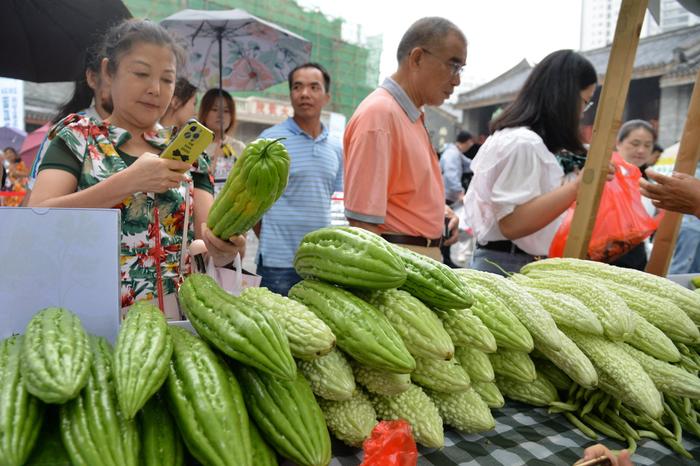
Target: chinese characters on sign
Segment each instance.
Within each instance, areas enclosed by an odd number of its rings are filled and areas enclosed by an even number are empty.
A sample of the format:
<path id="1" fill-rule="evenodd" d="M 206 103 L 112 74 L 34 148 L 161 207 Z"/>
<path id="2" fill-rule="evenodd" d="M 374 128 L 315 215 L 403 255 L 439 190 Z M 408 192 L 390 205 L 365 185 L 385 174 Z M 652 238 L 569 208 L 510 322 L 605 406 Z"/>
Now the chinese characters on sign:
<path id="1" fill-rule="evenodd" d="M 25 129 L 24 118 L 23 81 L 19 80 L 4 78 L 0 78 L 0 127 L 9 126 L 23 130 Z"/>
<path id="2" fill-rule="evenodd" d="M 293 110 L 291 105 L 279 104 L 279 103 L 256 100 L 255 103 L 255 107 L 254 112 L 258 114 L 268 115 L 282 117 L 289 117 L 293 115 Z"/>

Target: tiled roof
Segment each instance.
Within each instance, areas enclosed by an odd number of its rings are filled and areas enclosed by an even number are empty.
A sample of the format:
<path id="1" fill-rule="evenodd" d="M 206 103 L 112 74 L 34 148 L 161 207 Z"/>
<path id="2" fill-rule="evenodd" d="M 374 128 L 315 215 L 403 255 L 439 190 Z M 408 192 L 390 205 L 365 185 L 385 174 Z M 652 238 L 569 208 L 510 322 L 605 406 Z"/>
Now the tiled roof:
<path id="1" fill-rule="evenodd" d="M 696 76 L 700 68 L 700 56 L 694 58 L 694 60 L 679 64 L 675 67 L 665 76 L 675 78 L 681 77 Z"/>
<path id="2" fill-rule="evenodd" d="M 468 108 L 480 105 L 470 105 L 493 100 L 497 102 L 503 102 L 512 99 L 512 95 L 521 88 L 530 72 L 533 67 L 527 60 L 523 59 L 517 65 L 491 81 L 470 91 L 459 95 L 455 108 Z"/>
<path id="3" fill-rule="evenodd" d="M 677 84 L 688 83 L 694 82 L 700 68 L 700 40 L 693 45 L 682 50 L 682 57 L 684 60 L 674 66 L 663 78 L 661 84 L 663 86 L 667 85 L 667 81 L 673 81 Z"/>
<path id="4" fill-rule="evenodd" d="M 24 91 L 25 111 L 28 117 L 33 120 L 49 120 L 53 118 L 58 108 L 71 98 L 73 91 L 73 83 L 69 82 L 41 83 L 37 83 L 24 81 Z"/>
<path id="5" fill-rule="evenodd" d="M 670 68 L 682 61 L 681 51 L 700 43 L 700 24 L 640 39 L 635 58 L 634 73 L 638 73 L 648 70 L 658 70 L 657 76 L 664 74 Z M 582 52 L 592 63 L 600 75 L 603 75 L 607 67 L 611 46 L 605 47 L 588 51 Z"/>
<path id="6" fill-rule="evenodd" d="M 682 75 L 691 75 L 700 69 L 700 24 L 640 39 L 636 54 L 632 79 L 638 77 L 663 76 L 670 74 L 675 76 Z M 524 60 L 505 73 L 491 81 L 459 96 L 456 107 L 464 109 L 505 102 L 512 100 L 517 92 L 525 81 L 532 67 Z M 600 76 L 603 76 L 606 70 L 611 49 L 610 45 L 602 48 L 582 52 L 592 63 Z"/>

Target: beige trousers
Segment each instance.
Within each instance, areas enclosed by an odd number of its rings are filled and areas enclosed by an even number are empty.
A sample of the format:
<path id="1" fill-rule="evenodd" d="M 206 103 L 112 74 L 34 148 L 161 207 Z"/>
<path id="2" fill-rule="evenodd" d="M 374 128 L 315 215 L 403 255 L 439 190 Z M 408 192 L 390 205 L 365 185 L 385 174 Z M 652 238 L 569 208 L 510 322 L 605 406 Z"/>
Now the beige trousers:
<path id="1" fill-rule="evenodd" d="M 395 244 L 396 246 L 400 246 L 425 256 L 429 257 L 442 263 L 442 256 L 441 251 L 439 247 L 429 247 L 413 245 L 399 244 Z"/>

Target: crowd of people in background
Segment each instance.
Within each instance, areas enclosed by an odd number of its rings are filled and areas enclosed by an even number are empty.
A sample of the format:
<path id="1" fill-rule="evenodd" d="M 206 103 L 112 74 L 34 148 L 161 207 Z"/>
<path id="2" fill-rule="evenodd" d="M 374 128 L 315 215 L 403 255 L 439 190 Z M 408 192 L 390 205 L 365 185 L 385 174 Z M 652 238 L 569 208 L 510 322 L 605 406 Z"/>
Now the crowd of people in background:
<path id="1" fill-rule="evenodd" d="M 397 50 L 397 70 L 358 106 L 346 128 L 343 141 L 331 140 L 320 116 L 330 99 L 331 76 L 320 63 L 306 63 L 293 70 L 288 77 L 293 116 L 263 132 L 259 137 L 284 138 L 292 160 L 288 189 L 254 229 L 260 240 L 256 260 L 264 285 L 283 294 L 299 279 L 292 266 L 293 253 L 305 233 L 330 224 L 330 199 L 333 192 L 344 191 L 345 215 L 350 224 L 376 232 L 389 241 L 414 250 L 454 267 L 449 246 L 458 239 L 458 220 L 452 209 L 459 209 L 475 239 L 470 267 L 500 273 L 519 269 L 525 263 L 545 256 L 562 215 L 576 199 L 587 148 L 580 134 L 581 117 L 590 108 L 598 74 L 586 57 L 569 50 L 554 51 L 535 67 L 513 102 L 501 110 L 490 123 L 490 136 L 480 145 L 468 131 L 460 131 L 438 156 L 426 131 L 422 107 L 441 104 L 458 87 L 467 56 L 467 38 L 453 23 L 442 18 L 423 18 L 406 30 Z M 198 88 L 181 75 L 183 54 L 161 27 L 147 21 L 129 20 L 120 26 L 134 36 L 128 44 L 112 31 L 86 55 L 84 73 L 76 80 L 74 95 L 60 110 L 29 171 L 12 147 L 3 151 L 2 190 L 26 191 L 23 205 L 120 206 L 141 185 L 124 182 L 123 189 L 114 189 L 114 179 L 108 181 L 112 196 L 83 194 L 102 181 L 119 172 L 142 173 L 149 155 L 157 155 L 161 147 L 193 116 L 214 133 L 214 140 L 187 176 L 173 175 L 164 166 L 159 189 L 182 191 L 169 200 L 192 200 L 192 236 L 208 235 L 201 223 L 211 201 L 197 202 L 202 192 L 215 196 L 246 146 L 236 138 L 236 103 L 225 89 L 206 89 L 198 103 Z M 645 180 L 661 152 L 654 127 L 646 121 L 632 120 L 621 126 L 615 150 L 626 163 L 639 169 Z M 671 269 L 674 274 L 700 270 L 700 220 L 691 215 L 684 219 Z M 643 270 L 649 251 L 642 243 L 612 264 Z M 136 52 L 148 55 L 146 68 L 121 70 L 123 59 Z M 245 238 L 236 238 L 237 246 L 210 244 L 214 250 L 243 252 Z M 131 220 L 130 228 L 143 228 L 154 219 Z M 126 305 L 142 292 L 124 290 Z M 646 199 L 651 216 L 662 201 Z M 188 243 L 175 233 L 168 241 Z M 98 139 L 84 127 L 102 131 Z M 124 163 L 112 163 L 112 150 Z M 165 68 L 151 64 L 157 55 Z M 5 205 L 18 205 L 13 200 L 5 197 Z M 145 286 L 149 298 L 156 291 Z M 158 203 L 147 195 L 146 204 Z M 105 161 L 94 161 L 100 152 Z"/>
<path id="2" fill-rule="evenodd" d="M 554 51 L 535 67 L 512 103 L 501 109 L 490 123 L 490 136 L 479 145 L 468 131 L 460 131 L 438 156 L 426 131 L 422 107 L 442 104 L 459 84 L 467 55 L 467 38 L 453 23 L 442 18 L 423 18 L 406 30 L 397 50 L 397 70 L 358 106 L 346 128 L 343 141 L 331 140 L 320 116 L 330 99 L 331 76 L 320 63 L 306 63 L 293 70 L 288 77 L 293 116 L 262 132 L 259 137 L 284 138 L 292 160 L 288 189 L 254 229 L 260 240 L 256 260 L 264 285 L 284 294 L 300 278 L 291 266 L 294 252 L 304 234 L 330 223 L 330 199 L 334 191 L 344 191 L 345 215 L 350 224 L 376 232 L 389 241 L 414 250 L 452 266 L 450 245 L 459 238 L 457 208 L 475 239 L 470 267 L 499 273 L 516 270 L 528 262 L 545 256 L 560 219 L 576 199 L 587 148 L 581 136 L 580 121 L 591 106 L 598 74 L 586 57 L 569 50 Z M 236 136 L 236 103 L 225 89 L 207 89 L 198 103 L 199 89 L 180 74 L 184 56 L 165 30 L 148 21 L 130 20 L 119 26 L 134 36 L 127 43 L 112 31 L 86 55 L 84 72 L 76 81 L 73 97 L 61 108 L 29 171 L 12 147 L 3 151 L 2 190 L 25 191 L 24 205 L 81 206 L 132 205 L 123 201 L 142 185 L 126 182 L 114 189 L 116 176 L 108 182 L 112 195 L 101 194 L 95 186 L 122 171 L 143 174 L 146 163 L 193 116 L 213 132 L 214 140 L 186 176 L 174 175 L 163 165 L 158 193 L 175 190 L 168 199 L 192 201 L 193 237 L 208 235 L 201 224 L 211 199 L 200 204 L 201 192 L 214 196 L 246 147 Z M 630 120 L 620 127 L 615 152 L 645 178 L 662 152 L 653 125 L 643 120 Z M 671 269 L 674 274 L 700 271 L 700 220 L 691 215 L 684 219 Z M 642 243 L 612 264 L 644 269 L 649 247 Z M 147 57 L 145 68 L 121 70 L 123 59 L 137 52 Z M 214 251 L 244 251 L 244 237 L 224 246 L 209 240 Z M 144 228 L 153 221 L 143 209 L 125 230 Z M 662 201 L 645 199 L 651 216 Z M 126 305 L 142 293 L 124 290 Z M 20 198 L 4 197 L 4 205 L 17 205 Z M 169 231 L 169 241 L 188 243 Z M 146 205 L 159 203 L 151 196 L 145 198 Z M 146 286 L 146 295 L 151 297 L 156 290 Z M 121 157 L 118 164 L 109 157 L 115 153 Z M 648 182 L 642 193 L 653 192 Z M 102 131 L 95 137 L 93 127 Z"/>

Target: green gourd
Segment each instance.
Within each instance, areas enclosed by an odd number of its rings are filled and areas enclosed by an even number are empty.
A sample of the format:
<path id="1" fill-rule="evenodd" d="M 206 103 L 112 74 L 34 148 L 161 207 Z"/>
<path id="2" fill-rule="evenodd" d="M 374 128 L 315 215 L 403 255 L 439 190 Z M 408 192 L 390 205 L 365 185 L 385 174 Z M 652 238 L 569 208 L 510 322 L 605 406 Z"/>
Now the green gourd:
<path id="1" fill-rule="evenodd" d="M 249 430 L 249 420 L 238 381 L 223 360 L 212 351 L 204 341 L 181 328 L 171 328 L 173 351 L 165 392 L 170 410 L 175 419 L 189 452 L 201 463 L 214 466 L 252 466 L 252 449 Z"/>
<path id="2" fill-rule="evenodd" d="M 254 226 L 263 215 L 282 194 L 288 182 L 290 163 L 289 153 L 279 139 L 257 139 L 248 145 L 236 162 L 228 177 L 224 186 L 217 196 L 210 210 L 207 220 L 208 227 L 219 238 L 227 239 L 245 232 Z"/>
<path id="3" fill-rule="evenodd" d="M 30 393 L 47 403 L 64 403 L 76 397 L 87 382 L 92 355 L 87 335 L 78 317 L 66 309 L 53 307 L 45 309 L 35 314 L 27 326 L 22 342 L 20 369 L 24 383 Z"/>
<path id="4" fill-rule="evenodd" d="M 149 303 L 141 301 L 131 306 L 121 327 L 116 341 L 114 357 L 114 376 L 117 395 L 122 412 L 128 419 L 132 419 L 152 395 L 158 391 L 167 377 L 169 363 L 172 352 L 172 344 L 166 320 L 162 312 L 155 306 Z"/>
<path id="5" fill-rule="evenodd" d="M 44 404 L 29 393 L 24 385 L 20 371 L 20 362 L 21 336 L 13 336 L 0 341 L 0 466 L 8 466 L 24 464 L 29 456 L 38 437 L 42 426 L 44 410 Z"/>
<path id="6" fill-rule="evenodd" d="M 298 274 L 305 278 L 317 278 L 332 283 L 354 288 L 367 289 L 385 289 L 400 287 L 406 281 L 406 271 L 403 262 L 394 251 L 393 247 L 381 236 L 360 228 L 347 226 L 334 226 L 319 229 L 306 234 L 302 240 L 295 254 L 294 267 Z"/>

